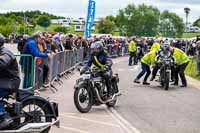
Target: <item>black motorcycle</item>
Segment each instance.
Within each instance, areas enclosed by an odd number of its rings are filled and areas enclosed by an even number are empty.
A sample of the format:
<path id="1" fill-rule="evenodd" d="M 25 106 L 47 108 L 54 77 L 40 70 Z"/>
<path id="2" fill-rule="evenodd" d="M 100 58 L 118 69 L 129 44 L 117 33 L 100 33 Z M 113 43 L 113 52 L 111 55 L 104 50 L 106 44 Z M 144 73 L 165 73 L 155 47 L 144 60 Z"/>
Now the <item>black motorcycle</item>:
<path id="1" fill-rule="evenodd" d="M 112 97 L 113 98 L 109 98 L 108 95 L 108 91 L 106 87 L 105 81 L 101 76 L 100 72 L 97 68 L 93 67 L 92 69 L 88 69 L 83 75 L 84 76 L 76 81 L 76 82 L 74 94 L 74 102 L 76 107 L 81 113 L 85 113 L 89 112 L 92 106 L 94 105 L 98 106 L 102 104 L 106 104 L 109 107 L 114 107 L 117 101 L 117 96 L 120 96 L 120 91 L 119 93 L 118 85 L 119 79 L 118 74 L 115 74 L 115 75 L 111 77 Z"/>
<path id="2" fill-rule="evenodd" d="M 28 124 L 33 123 L 45 123 L 49 122 L 58 121 L 57 116 L 58 118 L 58 104 L 50 101 L 39 96 L 36 96 L 32 90 L 18 90 L 15 92 L 10 92 L 10 95 L 1 99 L 0 101 L 5 104 L 4 105 L 6 110 L 10 116 L 13 122 L 7 127 L 6 127 L 0 130 L 8 130 L 13 131 L 11 130 L 16 130 Z"/>
<path id="3" fill-rule="evenodd" d="M 160 73 L 159 80 L 162 87 L 166 90 L 170 89 L 169 88 L 169 85 L 171 73 L 172 72 L 171 69 L 173 65 L 174 67 L 175 62 L 175 58 L 170 55 L 162 55 L 159 60 L 160 60 L 159 63 L 160 69 Z M 158 60 L 157 58 L 156 60 Z"/>

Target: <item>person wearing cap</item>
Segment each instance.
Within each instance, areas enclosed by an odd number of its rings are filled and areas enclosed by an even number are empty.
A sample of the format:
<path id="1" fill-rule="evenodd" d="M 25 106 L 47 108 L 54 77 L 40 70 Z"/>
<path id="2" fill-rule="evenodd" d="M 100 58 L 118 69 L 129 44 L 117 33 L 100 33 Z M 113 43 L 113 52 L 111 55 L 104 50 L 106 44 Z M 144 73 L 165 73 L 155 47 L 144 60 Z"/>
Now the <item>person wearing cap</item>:
<path id="1" fill-rule="evenodd" d="M 31 80 L 32 74 L 32 72 L 31 74 L 33 68 L 32 67 L 33 64 L 32 63 L 34 59 L 35 57 L 48 58 L 48 57 L 50 58 L 52 57 L 50 53 L 43 53 L 43 45 L 42 47 L 44 36 L 43 38 L 42 33 L 38 32 L 36 33 L 32 36 L 33 37 L 28 38 L 27 42 L 23 49 L 22 54 L 28 54 L 33 56 L 33 60 L 32 59 L 32 58 L 28 56 L 26 57 L 22 56 L 20 59 L 20 65 L 22 66 L 22 70 L 23 70 L 25 76 L 24 77 L 23 88 L 27 88 L 31 87 L 31 83 L 32 85 L 30 78 Z"/>
<path id="2" fill-rule="evenodd" d="M 1 36 L 0 37 L 0 99 L 5 98 L 9 95 L 16 91 L 18 88 L 19 90 L 20 80 L 18 64 L 16 58 L 13 53 L 3 46 L 5 41 L 5 38 Z M 6 110 L 5 111 L 4 102 L 0 101 L 0 130 L 9 126 L 13 121 L 10 117 Z"/>
<path id="3" fill-rule="evenodd" d="M 183 84 L 179 87 L 187 87 L 187 82 L 184 71 L 185 71 L 186 68 L 189 63 L 189 57 L 181 50 L 177 48 L 173 48 L 173 56 L 175 57 L 176 61 L 175 76 L 175 80 L 173 84 L 171 85 L 178 85 L 178 79 L 179 81 L 178 76 L 178 75 L 180 76 L 182 83 Z"/>
<path id="4" fill-rule="evenodd" d="M 111 84 L 112 68 L 111 68 L 113 63 L 111 59 L 107 53 L 102 46 L 103 46 L 101 42 L 102 41 L 98 41 L 93 43 L 92 43 L 90 48 L 91 48 L 92 53 L 91 51 L 91 53 L 90 58 L 88 62 L 84 68 L 82 69 L 80 73 L 83 74 L 86 70 L 92 66 L 93 63 L 97 68 L 99 68 L 101 70 L 101 74 L 102 78 L 104 78 L 106 82 L 106 85 L 108 89 L 108 97 L 111 98 L 112 94 L 111 95 L 112 90 L 110 89 L 112 89 Z"/>
<path id="5" fill-rule="evenodd" d="M 34 57 L 36 57 L 47 58 L 51 56 L 51 54 L 48 54 L 40 52 L 40 46 L 37 45 L 43 44 L 44 35 L 43 37 L 42 33 L 38 33 L 40 32 L 36 33 L 31 37 L 27 39 L 27 46 L 26 44 L 23 50 L 23 54 L 30 54 Z"/>

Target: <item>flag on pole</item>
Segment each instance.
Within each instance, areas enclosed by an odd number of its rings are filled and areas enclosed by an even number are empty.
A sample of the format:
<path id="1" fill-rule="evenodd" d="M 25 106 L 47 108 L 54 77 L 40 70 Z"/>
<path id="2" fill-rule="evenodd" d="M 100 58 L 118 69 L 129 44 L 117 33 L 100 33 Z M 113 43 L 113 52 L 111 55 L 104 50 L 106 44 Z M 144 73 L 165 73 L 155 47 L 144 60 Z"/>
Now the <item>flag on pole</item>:
<path id="1" fill-rule="evenodd" d="M 92 37 L 91 36 L 91 31 L 94 24 L 95 16 L 96 2 L 92 0 L 89 0 L 88 6 L 88 10 L 86 22 L 85 29 L 85 34 L 86 38 Z"/>

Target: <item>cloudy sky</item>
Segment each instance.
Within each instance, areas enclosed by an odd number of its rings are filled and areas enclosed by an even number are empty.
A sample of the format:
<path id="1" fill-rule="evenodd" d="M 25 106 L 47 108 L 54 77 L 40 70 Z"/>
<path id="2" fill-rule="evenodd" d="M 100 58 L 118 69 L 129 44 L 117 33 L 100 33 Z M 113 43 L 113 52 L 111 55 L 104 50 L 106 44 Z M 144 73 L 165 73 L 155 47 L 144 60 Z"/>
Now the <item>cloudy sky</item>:
<path id="1" fill-rule="evenodd" d="M 0 12 L 17 11 L 34 10 L 38 10 L 45 11 L 49 13 L 52 13 L 56 15 L 60 15 L 66 17 L 74 17 L 76 18 L 81 17 L 85 17 L 87 12 L 87 8 L 88 0 L 0 0 Z M 118 10 L 124 8 L 127 4 L 131 4 L 133 3 L 137 5 L 141 3 L 146 3 L 144 4 L 152 5 L 158 8 L 163 11 L 164 10 L 168 10 L 176 13 L 180 16 L 185 19 L 184 7 L 188 7 L 192 10 L 191 11 L 189 18 L 191 23 L 192 22 L 196 20 L 196 19 L 200 17 L 200 0 L 95 0 L 97 5 L 96 14 L 97 17 L 102 17 L 108 15 L 116 15 Z"/>

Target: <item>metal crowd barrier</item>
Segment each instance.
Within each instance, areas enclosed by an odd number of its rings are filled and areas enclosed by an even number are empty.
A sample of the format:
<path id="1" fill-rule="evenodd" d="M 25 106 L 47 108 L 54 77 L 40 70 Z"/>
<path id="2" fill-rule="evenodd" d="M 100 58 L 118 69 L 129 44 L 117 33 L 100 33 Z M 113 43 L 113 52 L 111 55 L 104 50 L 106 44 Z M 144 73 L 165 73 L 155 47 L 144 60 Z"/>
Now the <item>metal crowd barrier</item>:
<path id="1" fill-rule="evenodd" d="M 54 92 L 54 89 L 57 90 L 55 86 L 53 85 L 54 81 L 58 81 L 59 84 L 62 84 L 62 81 L 59 79 L 68 72 L 78 64 L 82 62 L 83 60 L 83 49 L 76 51 L 67 51 L 61 52 L 54 54 L 52 58 L 46 61 L 48 62 L 46 64 L 45 61 L 46 59 L 39 58 L 35 58 L 35 80 L 34 84 L 36 89 L 40 89 L 42 86 L 45 87 L 50 87 L 53 92 Z M 48 72 L 43 72 L 45 71 L 44 67 L 48 67 Z"/>
<path id="2" fill-rule="evenodd" d="M 19 64 L 20 76 L 21 80 L 20 89 L 30 89 L 34 88 L 35 70 L 34 72 L 35 68 L 34 57 L 32 55 L 26 54 L 17 54 L 19 55 L 15 55 L 18 63 Z"/>
<path id="3" fill-rule="evenodd" d="M 65 51 L 54 54 L 52 58 L 51 59 L 47 59 L 36 57 L 35 58 L 30 55 L 15 55 L 18 59 L 20 66 L 20 73 L 22 81 L 23 81 L 20 87 L 24 89 L 30 88 L 39 89 L 43 86 L 44 87 L 50 87 L 52 91 L 57 90 L 55 86 L 53 85 L 54 81 L 58 81 L 59 84 L 62 84 L 62 81 L 59 79 L 63 76 L 67 75 L 71 70 L 84 61 L 83 56 L 84 52 L 83 48 L 79 50 L 75 51 Z M 111 55 L 117 55 L 117 56 L 121 55 L 121 56 L 125 54 L 126 52 L 126 48 L 121 47 L 117 47 L 115 52 L 114 53 L 112 47 L 108 47 L 109 52 L 111 52 Z"/>
<path id="4" fill-rule="evenodd" d="M 112 44 L 108 44 L 106 47 L 107 51 L 109 54 L 110 55 L 113 57 L 126 56 L 128 53 L 128 45 L 120 46 L 113 46 Z"/>

